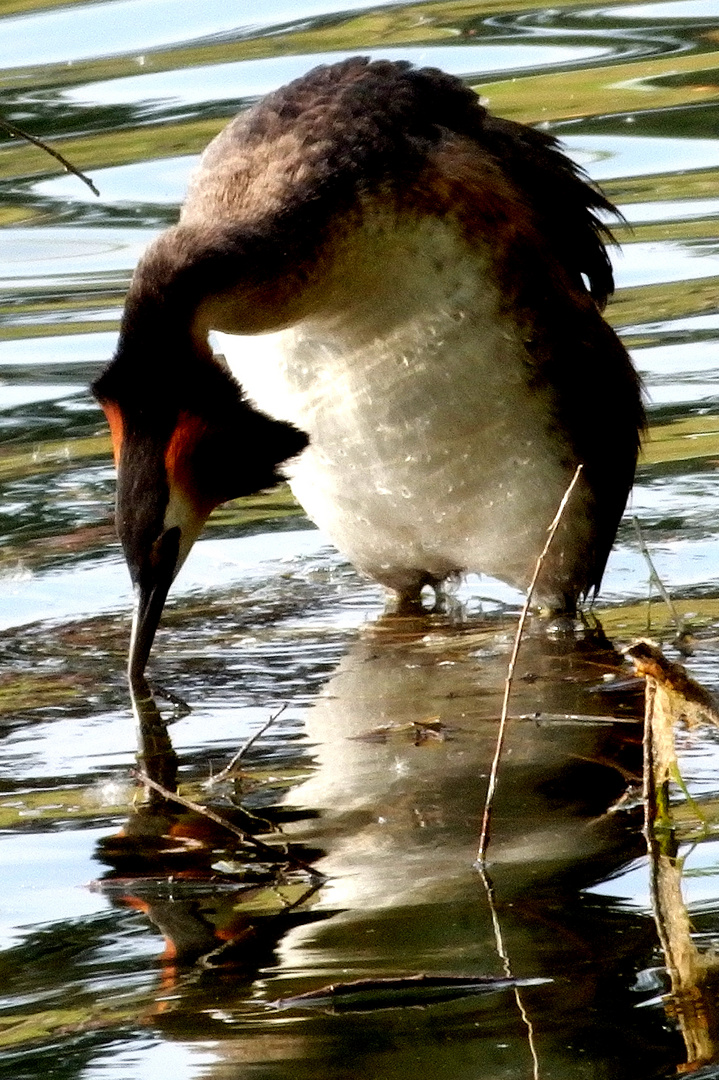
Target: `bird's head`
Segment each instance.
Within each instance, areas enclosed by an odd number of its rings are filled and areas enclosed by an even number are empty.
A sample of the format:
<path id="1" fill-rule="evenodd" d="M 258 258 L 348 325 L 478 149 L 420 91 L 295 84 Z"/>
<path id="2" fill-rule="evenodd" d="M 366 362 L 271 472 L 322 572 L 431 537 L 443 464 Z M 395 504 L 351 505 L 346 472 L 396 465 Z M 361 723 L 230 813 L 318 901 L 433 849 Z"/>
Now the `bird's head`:
<path id="1" fill-rule="evenodd" d="M 120 352 L 92 388 L 105 413 L 111 430 L 117 474 L 116 524 L 136 595 L 128 669 L 131 685 L 140 683 L 169 589 L 212 510 L 224 501 L 276 485 L 282 478 L 277 467 L 307 446 L 307 437 L 289 424 L 275 421 L 251 407 L 243 398 L 239 387 L 218 362 L 208 358 L 187 368 L 180 363 L 162 379 L 154 378 Z"/>

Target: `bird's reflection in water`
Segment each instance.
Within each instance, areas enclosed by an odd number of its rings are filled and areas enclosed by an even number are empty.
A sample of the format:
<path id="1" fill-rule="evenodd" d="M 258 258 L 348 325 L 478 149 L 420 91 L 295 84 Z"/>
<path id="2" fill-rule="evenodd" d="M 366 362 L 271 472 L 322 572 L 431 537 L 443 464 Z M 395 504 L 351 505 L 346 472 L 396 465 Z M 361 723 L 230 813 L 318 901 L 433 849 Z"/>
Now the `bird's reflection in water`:
<path id="1" fill-rule="evenodd" d="M 514 1060 L 505 1076 L 526 1076 L 526 1029 L 508 992 L 437 1007 L 348 1016 L 282 1014 L 282 1038 L 274 1012 L 260 1010 L 261 1003 L 352 979 L 415 974 L 502 975 L 487 897 L 473 866 L 513 630 L 473 623 L 456 628 L 437 617 L 394 617 L 367 628 L 345 656 L 307 714 L 306 730 L 315 762 L 311 776 L 291 792 L 283 809 L 285 838 L 303 850 L 323 853 L 315 865 L 328 877 L 321 888 L 275 915 L 252 920 L 238 886 L 212 885 L 213 843 L 183 853 L 184 869 L 174 875 L 174 891 L 146 908 L 184 959 L 217 954 L 224 970 L 222 1019 L 207 1012 L 216 989 L 209 975 L 185 983 L 174 1007 L 155 1019 L 168 1031 L 186 1031 L 188 1011 L 204 1017 L 197 1037 L 214 1039 L 218 1048 L 217 1076 L 242 1064 L 264 1064 L 263 1076 L 312 1076 L 415 1077 L 418 1070 L 473 1079 Z M 604 691 L 625 674 L 619 655 L 597 634 L 578 639 L 530 631 L 522 646 L 492 822 L 489 862 L 504 943 L 514 976 L 545 976 L 553 982 L 523 990 L 545 1066 L 570 1077 L 633 1075 L 629 1064 L 640 1050 L 646 1063 L 666 1063 L 668 1034 L 654 1010 L 635 1010 L 634 972 L 648 965 L 656 941 L 651 917 L 586 892 L 643 851 L 640 823 L 631 811 L 608 812 L 641 769 L 640 697 L 635 688 L 610 695 Z M 179 836 L 191 819 L 157 805 L 143 808 L 127 826 L 130 835 L 152 823 L 158 837 Z M 104 855 L 127 885 L 131 867 L 106 848 Z M 148 769 L 159 744 L 156 732 L 144 756 Z M 181 879 L 196 886 L 182 899 L 177 888 Z M 231 978 L 223 961 L 229 952 L 238 968 Z"/>
<path id="2" fill-rule="evenodd" d="M 114 869 L 102 882 L 102 888 L 111 899 L 144 912 L 165 938 L 163 987 L 171 985 L 180 971 L 197 962 L 207 969 L 230 968 L 241 983 L 243 974 L 251 981 L 260 965 L 271 962 L 274 944 L 292 925 L 316 917 L 302 905 L 317 891 L 317 881 L 299 879 L 294 864 L 286 860 L 284 847 L 277 848 L 277 866 L 263 863 L 255 847 L 245 848 L 235 837 L 273 832 L 274 824 L 231 805 L 222 807 L 222 823 L 190 807 L 178 805 L 169 797 L 177 792 L 178 760 L 164 719 L 147 682 L 141 678 L 132 688 L 133 708 L 137 722 L 139 779 L 145 796 L 120 832 L 102 840 L 99 856 Z M 278 897 L 271 917 L 258 918 L 250 912 L 267 908 L 266 891 L 275 890 Z M 238 858 L 228 874 L 217 868 L 223 856 Z"/>

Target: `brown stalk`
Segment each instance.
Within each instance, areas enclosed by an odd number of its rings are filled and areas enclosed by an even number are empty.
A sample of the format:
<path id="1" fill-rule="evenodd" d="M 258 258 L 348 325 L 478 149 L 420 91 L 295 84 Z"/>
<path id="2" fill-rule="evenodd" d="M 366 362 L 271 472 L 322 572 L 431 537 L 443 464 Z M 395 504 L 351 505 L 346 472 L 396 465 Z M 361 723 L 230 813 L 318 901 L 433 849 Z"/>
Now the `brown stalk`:
<path id="1" fill-rule="evenodd" d="M 637 674 L 645 677 L 644 774 L 644 831 L 647 847 L 652 907 L 658 936 L 672 988 L 664 1000 L 667 1015 L 678 1024 L 686 1046 L 687 1062 L 677 1071 L 689 1073 L 714 1060 L 719 1036 L 719 1016 L 715 1005 L 719 968 L 711 951 L 700 953 L 693 937 L 691 921 L 682 894 L 683 860 L 679 857 L 668 787 L 670 777 L 679 780 L 674 733 L 680 719 L 690 723 L 718 723 L 712 695 L 687 675 L 683 667 L 666 659 L 656 644 L 640 640 L 625 650 L 634 662 Z"/>
<path id="2" fill-rule="evenodd" d="M 538 578 L 570 497 L 582 470 L 583 465 L 579 464 L 561 500 L 556 514 L 549 527 L 547 539 L 536 563 L 534 572 L 525 598 L 517 628 L 505 682 L 503 701 L 496 747 L 491 769 L 485 803 L 477 859 L 477 865 L 484 867 L 489 839 L 489 830 L 492 806 L 498 779 L 498 772 L 508 717 L 509 702 L 518 655 L 524 629 Z"/>
<path id="3" fill-rule="evenodd" d="M 567 504 L 582 470 L 581 463 L 577 468 L 561 500 L 556 514 L 548 529 L 547 540 L 537 560 L 518 623 L 505 681 L 504 694 L 497 740 L 485 802 L 477 860 L 477 865 L 486 894 L 491 917 L 497 952 L 507 977 L 512 978 L 511 966 L 504 942 L 494 897 L 493 887 L 486 872 L 486 852 L 489 841 L 489 829 L 493 799 L 496 790 L 499 767 L 508 717 L 509 702 L 519 650 L 536 583 Z M 514 986 L 514 995 L 521 1018 L 527 1030 L 528 1045 L 532 1061 L 533 1080 L 539 1080 L 540 1068 L 533 1025 L 524 1005 L 519 987 Z"/>

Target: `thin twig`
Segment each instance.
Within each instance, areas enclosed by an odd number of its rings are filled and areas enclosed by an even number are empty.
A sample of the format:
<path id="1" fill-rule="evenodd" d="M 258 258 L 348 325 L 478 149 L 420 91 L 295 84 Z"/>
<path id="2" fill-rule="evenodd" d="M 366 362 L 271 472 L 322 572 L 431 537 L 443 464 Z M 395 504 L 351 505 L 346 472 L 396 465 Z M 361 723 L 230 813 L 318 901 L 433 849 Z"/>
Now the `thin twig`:
<path id="1" fill-rule="evenodd" d="M 508 717 L 509 701 L 518 654 L 535 587 L 544 562 L 561 520 L 564 511 L 582 470 L 582 464 L 579 464 L 562 498 L 554 518 L 549 527 L 546 542 L 537 560 L 535 569 L 526 596 L 515 635 L 514 644 L 507 671 L 496 749 L 492 764 L 485 802 L 477 859 L 479 866 L 484 865 L 489 838 L 489 827 L 493 800 L 497 784 L 498 771 Z"/>
<path id="2" fill-rule="evenodd" d="M 0 118 L 0 127 L 13 137 L 21 138 L 41 149 L 61 163 L 65 170 L 76 176 L 89 187 L 96 196 L 100 198 L 100 192 L 91 180 L 60 153 L 39 138 L 28 133 L 22 129 L 4 119 Z"/>
<path id="3" fill-rule="evenodd" d="M 233 757 L 226 767 L 221 770 L 218 774 L 210 778 L 205 782 L 205 786 L 211 786 L 226 779 L 231 775 L 234 768 L 254 744 L 282 714 L 288 706 L 286 702 L 246 741 Z"/>
<path id="4" fill-rule="evenodd" d="M 165 788 L 151 778 L 144 771 L 138 771 L 138 777 L 141 782 L 146 784 L 165 798 L 201 815 L 206 817 L 235 835 L 242 840 L 253 845 L 259 850 L 271 857 L 273 863 L 278 861 L 278 847 L 266 844 L 253 835 L 244 831 L 212 810 Z M 325 875 L 294 855 L 286 848 L 284 853 L 286 860 L 316 878 L 325 879 Z"/>
<path id="5" fill-rule="evenodd" d="M 685 626 L 684 621 L 675 606 L 657 571 L 644 538 L 638 518 L 634 515 L 632 519 L 641 552 L 648 566 L 650 574 L 650 583 L 655 585 L 668 608 L 676 626 L 677 634 L 680 638 L 685 634 Z"/>
<path id="6" fill-rule="evenodd" d="M 644 825 L 643 829 L 651 857 L 652 847 L 656 842 L 656 838 L 654 834 L 654 824 L 657 814 L 656 789 L 654 767 L 653 740 L 653 731 L 652 720 L 656 698 L 657 684 L 655 679 L 645 676 L 645 713 L 642 744 L 643 750 L 643 783 L 642 798 L 644 813 Z"/>

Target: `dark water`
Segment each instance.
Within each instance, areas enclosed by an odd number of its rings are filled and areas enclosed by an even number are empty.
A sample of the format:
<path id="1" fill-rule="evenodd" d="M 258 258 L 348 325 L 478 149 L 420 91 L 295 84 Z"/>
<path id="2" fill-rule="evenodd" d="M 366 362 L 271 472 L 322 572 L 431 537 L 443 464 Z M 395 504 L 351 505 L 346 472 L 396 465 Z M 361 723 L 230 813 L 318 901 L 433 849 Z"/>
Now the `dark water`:
<path id="1" fill-rule="evenodd" d="M 649 867 L 636 809 L 606 812 L 640 770 L 640 697 L 609 644 L 529 637 L 521 655 L 490 846 L 496 924 L 473 860 L 519 596 L 499 583 L 474 579 L 459 590 L 464 614 L 411 622 L 382 618 L 383 595 L 346 566 L 282 491 L 218 511 L 175 586 L 151 664 L 152 681 L 190 703 L 191 713 L 165 702 L 183 792 L 241 822 L 238 805 L 282 823 L 293 853 L 328 876 L 317 891 L 307 870 L 232 848 L 233 837 L 187 812 L 147 809 L 133 771 L 137 744 L 124 678 L 130 591 L 112 526 L 113 477 L 104 422 L 85 387 L 110 355 L 128 276 L 147 240 L 173 220 L 196 155 L 235 110 L 323 59 L 361 52 L 433 64 L 466 78 L 499 114 L 547 127 L 622 209 L 616 299 L 609 312 L 646 380 L 651 428 L 631 505 L 659 573 L 693 635 L 689 671 L 717 690 L 719 606 L 719 2 L 708 0 L 639 4 L 501 2 L 329 3 L 108 0 L 94 3 L 0 0 L 0 116 L 55 144 L 99 186 L 100 199 L 36 148 L 6 138 L 0 145 L 0 659 L 1 1073 L 13 1078 L 402 1078 L 647 1077 L 672 1075 L 686 1059 L 719 1061 L 710 1009 L 694 1045 L 666 999 L 669 979 L 652 908 Z M 687 934 L 705 968 L 719 939 L 717 731 L 704 727 L 680 733 L 682 776 L 697 803 L 678 807 Z M 463 996 L 421 1008 L 276 1010 L 271 1001 L 348 980 L 417 974 L 501 976 L 497 931 L 513 975 L 550 980 L 520 990 Z M 648 629 L 671 650 L 676 628 L 662 601 L 647 606 L 649 571 L 628 515 L 609 566 L 597 614 L 618 647 Z M 244 741 L 281 708 L 282 713 L 244 757 L 242 778 L 206 787 Z"/>

